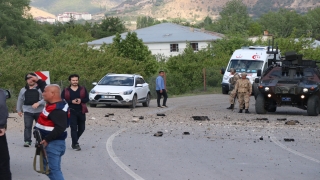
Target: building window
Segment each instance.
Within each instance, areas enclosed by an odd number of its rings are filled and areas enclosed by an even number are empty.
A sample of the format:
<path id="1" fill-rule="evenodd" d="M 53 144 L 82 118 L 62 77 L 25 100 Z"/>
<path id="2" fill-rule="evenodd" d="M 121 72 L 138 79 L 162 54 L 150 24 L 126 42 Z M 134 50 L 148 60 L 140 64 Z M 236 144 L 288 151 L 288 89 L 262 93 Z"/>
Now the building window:
<path id="1" fill-rule="evenodd" d="M 190 45 L 194 51 L 198 51 L 199 50 L 198 47 L 198 43 L 190 43 Z"/>
<path id="2" fill-rule="evenodd" d="M 170 44 L 170 52 L 179 52 L 179 49 L 178 44 Z"/>

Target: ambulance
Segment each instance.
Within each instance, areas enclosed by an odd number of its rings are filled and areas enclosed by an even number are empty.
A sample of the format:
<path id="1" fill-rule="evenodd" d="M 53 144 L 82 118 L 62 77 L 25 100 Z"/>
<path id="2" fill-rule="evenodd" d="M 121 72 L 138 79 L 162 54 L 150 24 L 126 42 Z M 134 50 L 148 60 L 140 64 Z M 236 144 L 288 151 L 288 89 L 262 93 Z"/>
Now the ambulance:
<path id="1" fill-rule="evenodd" d="M 281 58 L 280 51 L 269 46 L 251 46 L 247 47 L 243 47 L 240 49 L 235 50 L 231 57 L 226 69 L 222 68 L 220 73 L 223 74 L 222 83 L 221 82 L 222 88 L 222 93 L 227 95 L 230 89 L 229 79 L 234 76 L 230 74 L 230 68 L 234 68 L 239 75 L 244 72 L 247 73 L 247 77 L 250 81 L 253 86 L 253 92 L 255 88 L 254 82 L 257 77 L 257 72 L 260 68 L 263 73 L 272 63 L 280 62 Z"/>

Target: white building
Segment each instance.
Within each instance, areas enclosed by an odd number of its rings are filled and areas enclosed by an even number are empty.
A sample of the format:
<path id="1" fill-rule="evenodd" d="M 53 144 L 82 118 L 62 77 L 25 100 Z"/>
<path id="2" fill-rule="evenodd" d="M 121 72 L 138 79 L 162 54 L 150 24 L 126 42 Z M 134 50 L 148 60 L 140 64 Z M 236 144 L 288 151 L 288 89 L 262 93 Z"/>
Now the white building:
<path id="1" fill-rule="evenodd" d="M 55 23 L 56 21 L 56 19 L 51 17 L 44 17 L 38 16 L 40 17 L 34 17 L 34 21 L 35 20 L 38 22 L 42 23 L 47 22 L 51 24 Z"/>
<path id="2" fill-rule="evenodd" d="M 75 20 L 90 20 L 92 19 L 92 15 L 88 13 L 84 13 L 72 12 L 64 12 L 63 14 L 60 14 L 57 16 L 57 20 L 61 22 L 69 22 L 71 19 L 72 18 Z"/>
<path id="3" fill-rule="evenodd" d="M 168 57 L 177 55 L 183 52 L 187 45 L 189 42 L 194 51 L 198 51 L 207 47 L 209 43 L 218 39 L 220 39 L 224 36 L 222 34 L 206 31 L 202 29 L 193 28 L 179 25 L 171 23 L 164 23 L 132 31 L 137 33 L 138 38 L 142 40 L 152 53 L 154 55 L 161 54 Z M 88 45 L 96 49 L 101 48 L 99 47 L 104 44 L 109 44 L 113 43 L 113 39 L 115 36 L 108 37 L 89 42 L 88 41 Z M 126 38 L 127 33 L 121 33 L 122 40 Z"/>

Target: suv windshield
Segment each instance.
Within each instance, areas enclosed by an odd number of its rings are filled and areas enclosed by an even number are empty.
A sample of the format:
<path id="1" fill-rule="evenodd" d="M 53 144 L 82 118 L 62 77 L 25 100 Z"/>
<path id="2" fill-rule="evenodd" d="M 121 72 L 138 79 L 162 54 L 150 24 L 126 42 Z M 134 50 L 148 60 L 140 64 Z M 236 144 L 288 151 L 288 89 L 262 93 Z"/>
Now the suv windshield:
<path id="1" fill-rule="evenodd" d="M 134 82 L 134 78 L 133 77 L 119 76 L 106 76 L 100 81 L 99 81 L 98 85 L 104 85 L 121 86 L 133 86 Z"/>
<path id="2" fill-rule="evenodd" d="M 253 60 L 242 60 L 235 59 L 231 60 L 231 61 L 227 71 L 230 71 L 230 68 L 234 68 L 236 71 L 237 72 L 243 72 L 252 73 L 256 73 L 258 69 L 262 69 L 263 61 Z"/>

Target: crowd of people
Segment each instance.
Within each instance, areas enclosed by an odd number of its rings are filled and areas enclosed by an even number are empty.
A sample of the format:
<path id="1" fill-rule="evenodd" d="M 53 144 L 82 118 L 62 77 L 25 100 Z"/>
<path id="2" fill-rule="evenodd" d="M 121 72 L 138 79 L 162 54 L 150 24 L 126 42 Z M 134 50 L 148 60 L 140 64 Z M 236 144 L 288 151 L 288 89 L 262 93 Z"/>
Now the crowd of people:
<path id="1" fill-rule="evenodd" d="M 45 150 L 48 158 L 43 159 L 43 163 L 49 165 L 50 169 L 48 176 L 51 180 L 63 180 L 64 178 L 61 169 L 61 158 L 64 154 L 66 149 L 65 139 L 67 138 L 67 133 L 66 129 L 70 126 L 71 131 L 72 143 L 71 148 L 77 151 L 81 150 L 79 143 L 79 140 L 85 129 L 86 114 L 88 111 L 86 104 L 89 100 L 88 93 L 85 87 L 79 86 L 79 75 L 75 74 L 70 75 L 69 78 L 70 86 L 62 90 L 61 90 L 59 85 L 53 84 L 47 85 L 46 82 L 39 79 L 35 73 L 28 73 L 25 77 L 26 84 L 20 91 L 17 102 L 17 111 L 19 116 L 23 117 L 24 123 L 24 147 L 30 147 L 32 143 L 32 130 L 33 122 L 35 122 L 35 126 L 33 128 L 39 130 L 42 138 L 40 143 Z M 1 89 L 0 94 L 0 180 L 12 180 L 10 169 L 10 157 L 5 133 L 8 115 L 8 110 L 6 104 L 6 94 Z"/>
<path id="2" fill-rule="evenodd" d="M 16 109 L 19 116 L 24 118 L 24 132 L 23 147 L 30 147 L 32 144 L 32 129 L 40 131 L 42 139 L 40 143 L 46 152 L 47 158 L 42 159 L 44 164 L 48 163 L 50 171 L 47 175 L 52 180 L 63 180 L 64 178 L 61 169 L 61 158 L 64 154 L 66 150 L 66 143 L 67 133 L 66 129 L 70 126 L 71 137 L 72 141 L 71 146 L 72 150 L 80 151 L 81 149 L 79 142 L 81 136 L 85 130 L 86 114 L 88 111 L 86 104 L 89 100 L 88 92 L 86 88 L 79 85 L 79 75 L 75 74 L 70 75 L 68 79 L 70 84 L 68 88 L 61 89 L 59 85 L 53 84 L 47 85 L 45 81 L 39 79 L 35 73 L 28 73 L 25 77 L 26 85 L 20 91 L 17 102 Z M 6 137 L 6 127 L 8 115 L 8 109 L 6 105 L 6 95 L 4 91 L 0 89 L 0 180 L 12 180 L 10 168 L 10 159 L 8 145 Z M 156 81 L 157 102 L 158 108 L 163 108 L 167 107 L 166 103 L 167 99 L 167 91 L 165 86 L 164 71 L 160 71 Z M 163 96 L 163 102 L 160 106 L 160 100 Z M 33 128 L 34 121 L 35 123 Z"/>

